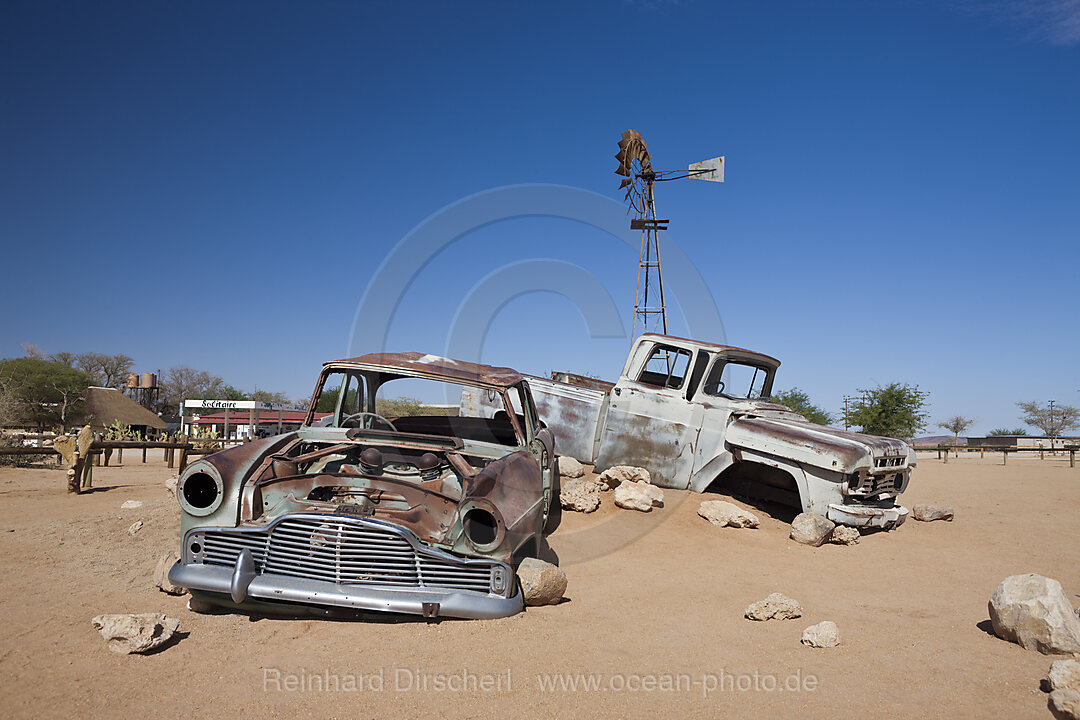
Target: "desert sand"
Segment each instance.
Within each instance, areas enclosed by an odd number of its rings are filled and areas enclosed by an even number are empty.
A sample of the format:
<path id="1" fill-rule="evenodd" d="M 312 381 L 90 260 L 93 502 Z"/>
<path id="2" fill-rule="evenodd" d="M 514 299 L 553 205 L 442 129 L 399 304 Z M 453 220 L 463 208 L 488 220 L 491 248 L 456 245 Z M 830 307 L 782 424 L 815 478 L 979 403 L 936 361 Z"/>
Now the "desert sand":
<path id="1" fill-rule="evenodd" d="M 1075 606 L 1080 603 L 1080 468 L 1069 468 L 1067 459 L 959 458 L 944 464 L 932 454 L 921 457 L 903 504 L 934 502 L 955 506 L 956 521 L 924 524 L 910 520 L 895 532 L 866 534 L 857 546 L 805 547 L 787 540 L 787 517 L 749 508 L 763 520 L 759 529 L 715 528 L 695 514 L 703 496 L 667 490 L 665 507 L 646 514 L 614 508 L 611 492 L 594 515 L 567 514 L 550 542 L 569 578 L 567 601 L 497 621 L 340 621 L 255 618 L 239 614 L 198 615 L 187 610 L 187 598 L 164 595 L 151 582 L 159 556 L 178 547 L 178 506 L 163 484 L 172 472 L 159 461 L 95 469 L 96 492 L 80 496 L 66 495 L 61 470 L 0 468 L 0 693 L 6 717 L 496 717 L 713 717 L 719 715 L 778 717 L 1050 717 L 1039 683 L 1053 659 L 997 639 L 988 632 L 987 599 L 1005 576 L 1035 571 L 1059 580 Z M 180 619 L 180 639 L 153 655 L 125 656 L 110 653 L 89 621 L 98 613 L 161 612 Z M 806 609 L 800 619 L 759 623 L 743 619 L 744 607 L 776 590 L 798 599 Z M 825 619 L 837 622 L 844 643 L 836 649 L 812 649 L 799 644 L 802 629 Z M 144 501 L 138 510 L 120 510 L 125 500 Z M 127 528 L 139 519 L 146 525 L 132 537 Z"/>

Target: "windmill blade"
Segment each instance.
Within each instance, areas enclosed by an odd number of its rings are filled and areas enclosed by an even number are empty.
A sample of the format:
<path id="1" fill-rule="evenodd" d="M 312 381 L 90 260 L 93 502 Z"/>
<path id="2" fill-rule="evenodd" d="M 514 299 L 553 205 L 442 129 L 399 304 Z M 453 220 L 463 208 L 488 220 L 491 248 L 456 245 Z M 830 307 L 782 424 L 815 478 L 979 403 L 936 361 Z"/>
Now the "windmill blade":
<path id="1" fill-rule="evenodd" d="M 690 177 L 694 179 L 718 182 L 724 182 L 724 167 L 725 155 L 715 158 L 691 164 L 689 166 Z"/>

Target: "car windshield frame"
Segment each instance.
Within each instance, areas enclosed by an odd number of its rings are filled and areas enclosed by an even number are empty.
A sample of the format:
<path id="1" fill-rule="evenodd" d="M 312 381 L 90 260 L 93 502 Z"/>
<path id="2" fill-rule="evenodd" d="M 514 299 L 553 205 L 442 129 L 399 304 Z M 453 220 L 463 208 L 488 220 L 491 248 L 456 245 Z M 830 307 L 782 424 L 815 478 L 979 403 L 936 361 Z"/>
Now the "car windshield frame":
<path id="1" fill-rule="evenodd" d="M 305 428 L 320 427 L 342 429 L 342 407 L 346 400 L 339 391 L 347 381 L 352 384 L 354 378 L 362 379 L 364 391 L 363 407 L 365 412 L 375 413 L 375 403 L 383 387 L 399 379 L 414 379 L 442 383 L 461 388 L 469 388 L 490 394 L 494 393 L 501 397 L 503 409 L 507 414 L 519 448 L 526 448 L 539 429 L 534 407 L 529 406 L 532 411 L 517 415 L 509 393 L 518 392 L 522 403 L 532 402 L 524 380 L 507 387 L 481 382 L 468 382 L 456 377 L 449 378 L 430 373 L 413 372 L 400 368 L 391 368 L 354 364 L 328 364 L 323 368 L 309 404 L 308 412 L 304 424 Z M 327 424 L 315 426 L 314 415 L 327 380 L 335 374 L 343 375 L 342 385 L 338 386 L 339 396 Z M 502 447 L 511 447 L 505 443 L 487 442 Z M 431 437 L 446 438 L 441 435 L 431 435 Z M 373 377 L 377 377 L 379 381 L 373 383 Z M 519 422 L 519 417 L 524 418 L 524 423 Z"/>

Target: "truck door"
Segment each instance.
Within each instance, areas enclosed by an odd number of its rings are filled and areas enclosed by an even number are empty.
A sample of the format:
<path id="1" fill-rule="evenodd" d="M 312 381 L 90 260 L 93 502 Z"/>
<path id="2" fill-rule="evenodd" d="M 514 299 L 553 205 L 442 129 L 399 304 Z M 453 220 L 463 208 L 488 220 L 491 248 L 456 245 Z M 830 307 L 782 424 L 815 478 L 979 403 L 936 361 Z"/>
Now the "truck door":
<path id="1" fill-rule="evenodd" d="M 694 351 L 672 345 L 654 343 L 641 364 L 628 369 L 612 391 L 609 408 L 604 423 L 596 465 L 598 471 L 617 465 L 632 465 L 646 468 L 651 474 L 653 483 L 665 487 L 686 488 L 690 480 L 702 415 L 702 408 L 687 401 L 687 390 L 700 374 Z"/>

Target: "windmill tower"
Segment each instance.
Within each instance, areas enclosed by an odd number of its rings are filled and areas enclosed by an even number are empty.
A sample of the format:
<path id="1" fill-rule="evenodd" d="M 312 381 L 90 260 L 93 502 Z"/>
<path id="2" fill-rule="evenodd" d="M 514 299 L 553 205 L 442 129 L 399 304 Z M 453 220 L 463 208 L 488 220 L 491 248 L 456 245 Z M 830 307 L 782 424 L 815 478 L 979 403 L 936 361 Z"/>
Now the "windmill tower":
<path id="1" fill-rule="evenodd" d="M 631 222 L 631 229 L 642 231 L 636 286 L 634 314 L 631 342 L 637 337 L 639 321 L 642 332 L 658 331 L 667 335 L 668 329 L 660 250 L 660 231 L 666 230 L 669 220 L 656 218 L 654 185 L 658 182 L 687 178 L 724 182 L 724 156 L 689 165 L 688 171 L 654 171 L 651 156 L 641 134 L 632 128 L 624 132 L 618 144 L 619 150 L 615 157 L 620 162 L 616 173 L 623 177 L 619 188 L 626 191 L 625 198 L 635 215 Z"/>

